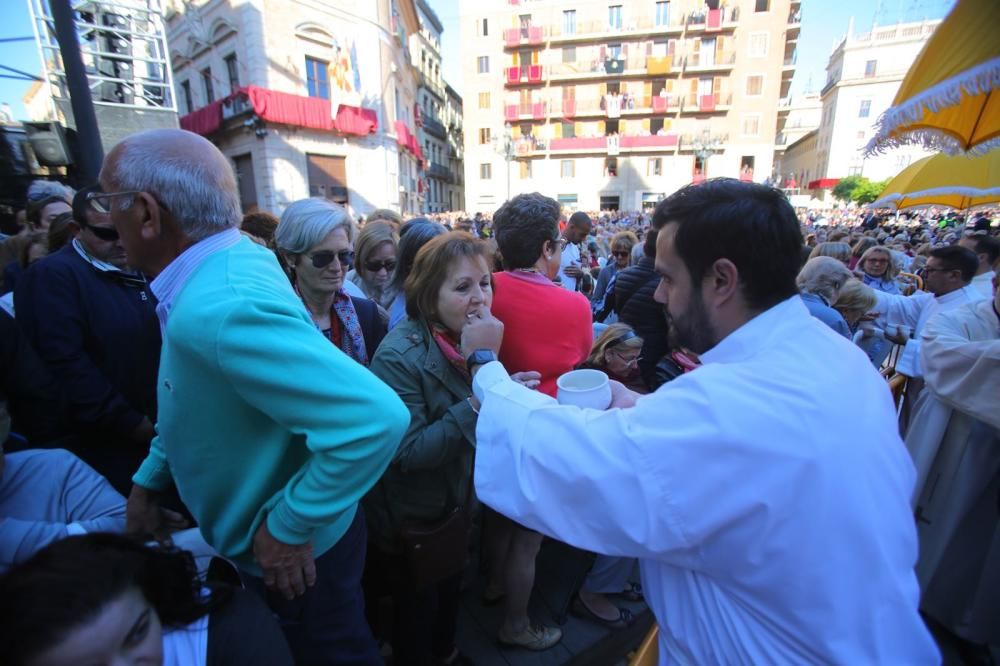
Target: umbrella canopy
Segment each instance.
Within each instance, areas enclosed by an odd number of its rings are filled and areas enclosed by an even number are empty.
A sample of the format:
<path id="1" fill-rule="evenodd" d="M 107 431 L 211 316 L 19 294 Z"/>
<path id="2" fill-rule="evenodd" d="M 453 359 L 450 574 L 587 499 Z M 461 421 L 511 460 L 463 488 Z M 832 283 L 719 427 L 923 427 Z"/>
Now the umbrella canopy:
<path id="1" fill-rule="evenodd" d="M 1000 145 L 1000 43 L 996 29 L 1000 24 L 1000 0 L 958 0 L 957 4 L 929 39 L 908 72 L 891 106 L 878 121 L 875 135 L 865 149 L 868 156 L 902 144 L 921 144 L 930 149 L 956 154 L 966 152 L 981 154 Z"/>
<path id="2" fill-rule="evenodd" d="M 899 209 L 933 206 L 945 206 L 958 209 L 963 209 L 1000 202 L 1000 149 L 981 156 L 951 156 L 942 154 L 930 156 L 914 162 L 889 182 L 878 200 L 868 206 L 872 208 L 889 207 Z"/>

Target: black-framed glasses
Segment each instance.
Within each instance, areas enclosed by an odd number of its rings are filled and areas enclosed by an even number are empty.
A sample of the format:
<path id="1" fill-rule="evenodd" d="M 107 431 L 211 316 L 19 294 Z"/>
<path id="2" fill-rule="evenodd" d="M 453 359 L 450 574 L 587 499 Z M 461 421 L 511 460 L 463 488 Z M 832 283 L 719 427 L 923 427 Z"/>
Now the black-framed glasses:
<path id="1" fill-rule="evenodd" d="M 392 273 L 395 269 L 397 262 L 394 260 L 386 260 L 384 261 L 368 261 L 364 264 L 367 271 L 371 273 L 376 273 L 383 269 L 385 269 L 387 273 Z"/>
<path id="2" fill-rule="evenodd" d="M 107 242 L 113 242 L 119 240 L 120 237 L 116 229 L 109 227 L 99 227 L 85 223 L 80 223 L 81 228 L 88 230 L 96 237 L 100 240 Z"/>
<path id="3" fill-rule="evenodd" d="M 355 253 L 350 250 L 342 250 L 338 251 L 319 251 L 308 256 L 313 267 L 317 269 L 322 269 L 330 265 L 336 259 L 339 263 L 341 267 L 349 267 L 353 264 Z"/>

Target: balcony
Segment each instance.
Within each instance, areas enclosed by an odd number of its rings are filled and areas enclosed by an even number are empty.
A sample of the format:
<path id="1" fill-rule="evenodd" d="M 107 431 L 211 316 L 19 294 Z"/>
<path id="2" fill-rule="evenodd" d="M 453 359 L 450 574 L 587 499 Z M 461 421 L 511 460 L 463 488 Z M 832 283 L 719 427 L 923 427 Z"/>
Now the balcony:
<path id="1" fill-rule="evenodd" d="M 683 16 L 666 23 L 657 21 L 653 16 L 639 16 L 629 20 L 623 21 L 621 27 L 614 27 L 603 21 L 585 22 L 576 22 L 570 31 L 566 31 L 566 26 L 560 24 L 549 27 L 549 42 L 554 46 L 566 43 L 605 40 L 612 37 L 616 39 L 638 39 L 646 36 L 676 34 L 681 34 L 684 29 L 684 23 Z"/>
<path id="2" fill-rule="evenodd" d="M 739 7 L 717 9 L 701 9 L 690 12 L 687 21 L 687 28 L 689 32 L 701 31 L 710 32 L 717 32 L 735 28 L 739 18 Z"/>
<path id="3" fill-rule="evenodd" d="M 543 72 L 541 65 L 521 65 L 521 66 L 506 67 L 506 75 L 505 84 L 509 86 L 527 83 L 528 84 L 542 84 Z"/>
<path id="4" fill-rule="evenodd" d="M 681 97 L 682 107 L 682 112 L 687 113 L 708 113 L 728 111 L 732 101 L 732 93 L 715 92 L 704 94 L 689 94 Z"/>
<path id="5" fill-rule="evenodd" d="M 422 115 L 422 124 L 425 132 L 443 140 L 447 138 L 447 132 L 443 124 L 434 117 L 427 115 Z"/>
<path id="6" fill-rule="evenodd" d="M 448 183 L 454 183 L 454 175 L 450 169 L 444 165 L 436 162 L 432 162 L 427 171 L 428 177 L 444 181 Z"/>
<path id="7" fill-rule="evenodd" d="M 686 56 L 684 60 L 684 68 L 685 72 L 705 72 L 721 70 L 729 70 L 733 69 L 735 62 L 735 52 L 727 52 L 720 54 L 713 52 L 707 53 L 699 53 Z"/>
<path id="8" fill-rule="evenodd" d="M 666 75 L 670 73 L 673 63 L 673 57 L 669 55 L 668 56 L 654 57 L 648 57 L 646 63 L 647 73 L 650 75 Z"/>
<path id="9" fill-rule="evenodd" d="M 504 31 L 504 38 L 505 48 L 516 48 L 524 44 L 533 45 L 541 45 L 543 41 L 543 36 L 544 32 L 542 26 L 527 26 L 525 27 L 508 29 Z"/>
<path id="10" fill-rule="evenodd" d="M 504 111 L 505 121 L 510 122 L 514 122 L 522 120 L 537 120 L 544 119 L 547 114 L 547 104 L 544 102 L 534 102 L 525 104 L 506 104 Z"/>
<path id="11" fill-rule="evenodd" d="M 577 137 L 552 139 L 549 143 L 549 149 L 551 153 L 597 152 L 606 154 L 609 150 L 609 143 L 617 142 L 619 154 L 625 152 L 654 152 L 677 146 L 680 138 L 675 134 L 663 135 L 625 135 L 610 137 L 603 136 L 597 137 Z M 612 144 L 611 151 L 615 151 Z"/>
<path id="12" fill-rule="evenodd" d="M 630 77 L 649 77 L 648 66 L 648 58 L 644 55 L 634 55 L 626 58 L 610 58 L 603 60 L 597 59 L 564 63 L 557 63 L 549 66 L 549 78 L 551 82 L 563 81 L 567 82 L 576 81 L 598 81 L 611 78 Z"/>

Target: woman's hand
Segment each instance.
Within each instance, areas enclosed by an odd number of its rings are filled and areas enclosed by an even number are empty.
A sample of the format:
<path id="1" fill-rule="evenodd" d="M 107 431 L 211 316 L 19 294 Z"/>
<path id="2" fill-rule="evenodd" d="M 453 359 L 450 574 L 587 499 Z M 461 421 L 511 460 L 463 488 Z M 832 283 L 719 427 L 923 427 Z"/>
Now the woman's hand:
<path id="1" fill-rule="evenodd" d="M 525 387 L 533 390 L 539 387 L 541 375 L 538 371 L 527 371 L 515 373 L 510 376 L 512 380 Z"/>
<path id="2" fill-rule="evenodd" d="M 470 354 L 477 349 L 489 349 L 498 355 L 503 336 L 503 324 L 493 316 L 487 307 L 483 306 L 477 313 L 468 316 L 468 320 L 462 331 L 460 344 L 463 354 Z"/>

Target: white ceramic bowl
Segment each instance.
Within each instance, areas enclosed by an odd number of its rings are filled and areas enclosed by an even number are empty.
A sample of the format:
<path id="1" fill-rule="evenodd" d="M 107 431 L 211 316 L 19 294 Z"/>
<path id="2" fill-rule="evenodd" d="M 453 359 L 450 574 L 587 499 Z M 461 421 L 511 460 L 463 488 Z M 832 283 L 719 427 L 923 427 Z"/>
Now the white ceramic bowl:
<path id="1" fill-rule="evenodd" d="M 594 369 L 582 369 L 570 371 L 557 378 L 557 399 L 560 404 L 603 410 L 608 408 L 612 400 L 611 388 L 608 377 L 604 372 Z"/>

